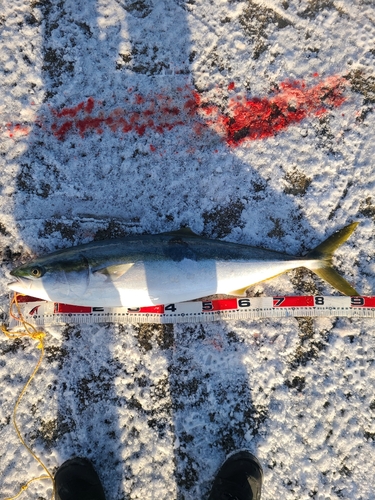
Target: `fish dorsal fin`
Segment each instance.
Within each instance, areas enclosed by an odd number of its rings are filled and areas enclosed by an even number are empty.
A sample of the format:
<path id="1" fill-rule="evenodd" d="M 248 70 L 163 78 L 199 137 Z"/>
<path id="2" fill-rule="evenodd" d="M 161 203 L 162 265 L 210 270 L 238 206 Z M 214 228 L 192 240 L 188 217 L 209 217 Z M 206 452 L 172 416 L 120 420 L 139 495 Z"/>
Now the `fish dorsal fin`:
<path id="1" fill-rule="evenodd" d="M 239 296 L 243 297 L 246 296 L 246 290 L 252 285 L 250 285 L 243 288 L 229 292 L 228 295 Z"/>
<path id="2" fill-rule="evenodd" d="M 102 274 L 106 276 L 112 281 L 114 281 L 118 279 L 126 273 L 134 264 L 135 263 L 127 263 L 125 264 L 118 264 L 110 266 L 105 267 L 97 270 L 92 273 L 94 274 L 98 274 L 96 273 Z"/>
<path id="3" fill-rule="evenodd" d="M 174 236 L 196 237 L 200 237 L 200 235 L 199 235 L 194 232 L 188 227 L 181 227 L 179 230 L 167 232 L 162 234 Z"/>

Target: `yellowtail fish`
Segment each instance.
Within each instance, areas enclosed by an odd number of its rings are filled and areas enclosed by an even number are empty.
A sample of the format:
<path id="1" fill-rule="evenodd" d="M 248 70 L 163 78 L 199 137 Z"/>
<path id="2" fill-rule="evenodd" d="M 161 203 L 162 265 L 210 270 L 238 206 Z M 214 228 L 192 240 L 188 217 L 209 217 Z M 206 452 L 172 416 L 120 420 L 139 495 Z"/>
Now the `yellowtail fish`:
<path id="1" fill-rule="evenodd" d="M 203 238 L 188 229 L 154 235 L 136 235 L 117 239 L 94 242 L 57 251 L 15 268 L 10 274 L 17 279 L 8 285 L 14 291 L 46 300 L 84 306 L 103 307 L 138 307 L 187 301 L 215 294 L 243 296 L 250 286 L 301 266 L 309 269 L 344 294 L 352 296 L 358 295 L 357 291 L 332 268 L 332 255 L 337 248 L 348 239 L 359 223 L 355 222 L 339 230 L 303 257 L 297 257 L 278 252 L 245 245 Z"/>

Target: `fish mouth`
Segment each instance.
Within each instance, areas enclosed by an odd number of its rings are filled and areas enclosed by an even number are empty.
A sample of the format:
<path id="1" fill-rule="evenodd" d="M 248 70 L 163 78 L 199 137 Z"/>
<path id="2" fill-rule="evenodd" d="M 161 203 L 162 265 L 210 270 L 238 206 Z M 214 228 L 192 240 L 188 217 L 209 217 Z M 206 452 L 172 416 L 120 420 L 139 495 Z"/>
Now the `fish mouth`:
<path id="1" fill-rule="evenodd" d="M 22 278 L 18 276 L 16 276 L 11 272 L 10 274 L 15 278 L 15 282 L 14 280 L 6 285 L 12 290 L 20 293 L 24 293 L 25 291 L 30 289 L 32 284 L 32 281 L 26 278 Z"/>
<path id="2" fill-rule="evenodd" d="M 22 279 L 20 278 L 26 279 L 28 279 L 24 276 L 21 275 L 25 273 L 22 272 L 22 267 L 20 266 L 10 271 L 10 273 L 9 274 L 17 280 L 18 280 Z"/>

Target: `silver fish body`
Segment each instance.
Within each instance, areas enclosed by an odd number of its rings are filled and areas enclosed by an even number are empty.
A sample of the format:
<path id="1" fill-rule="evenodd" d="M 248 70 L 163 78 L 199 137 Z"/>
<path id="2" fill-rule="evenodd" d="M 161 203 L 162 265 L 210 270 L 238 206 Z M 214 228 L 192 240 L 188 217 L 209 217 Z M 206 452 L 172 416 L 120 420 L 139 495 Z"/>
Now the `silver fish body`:
<path id="1" fill-rule="evenodd" d="M 356 290 L 331 268 L 331 259 L 333 251 L 347 239 L 358 224 L 353 223 L 334 234 L 305 257 L 296 257 L 286 254 L 245 245 L 208 239 L 198 236 L 188 229 L 155 235 L 137 235 L 118 239 L 94 242 L 58 251 L 18 267 L 10 273 L 17 279 L 8 285 L 14 291 L 47 300 L 75 305 L 99 307 L 137 307 L 185 301 L 216 294 L 243 295 L 249 286 L 298 267 L 305 267 L 312 270 L 341 291 L 349 295 L 357 295 Z"/>

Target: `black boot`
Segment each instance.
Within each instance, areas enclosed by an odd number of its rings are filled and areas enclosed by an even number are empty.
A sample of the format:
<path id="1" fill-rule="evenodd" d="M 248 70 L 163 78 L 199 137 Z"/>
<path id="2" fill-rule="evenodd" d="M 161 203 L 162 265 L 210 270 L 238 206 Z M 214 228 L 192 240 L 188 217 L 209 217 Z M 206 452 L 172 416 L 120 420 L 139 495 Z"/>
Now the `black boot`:
<path id="1" fill-rule="evenodd" d="M 263 475 L 262 469 L 258 460 L 250 453 L 246 451 L 239 451 L 229 457 L 224 463 L 219 470 L 214 481 L 209 500 L 259 500 L 260 498 Z"/>
<path id="2" fill-rule="evenodd" d="M 65 462 L 57 469 L 55 476 L 55 487 L 56 495 L 55 500 L 105 500 L 104 492 L 99 478 L 93 466 L 89 460 L 76 457 Z"/>

